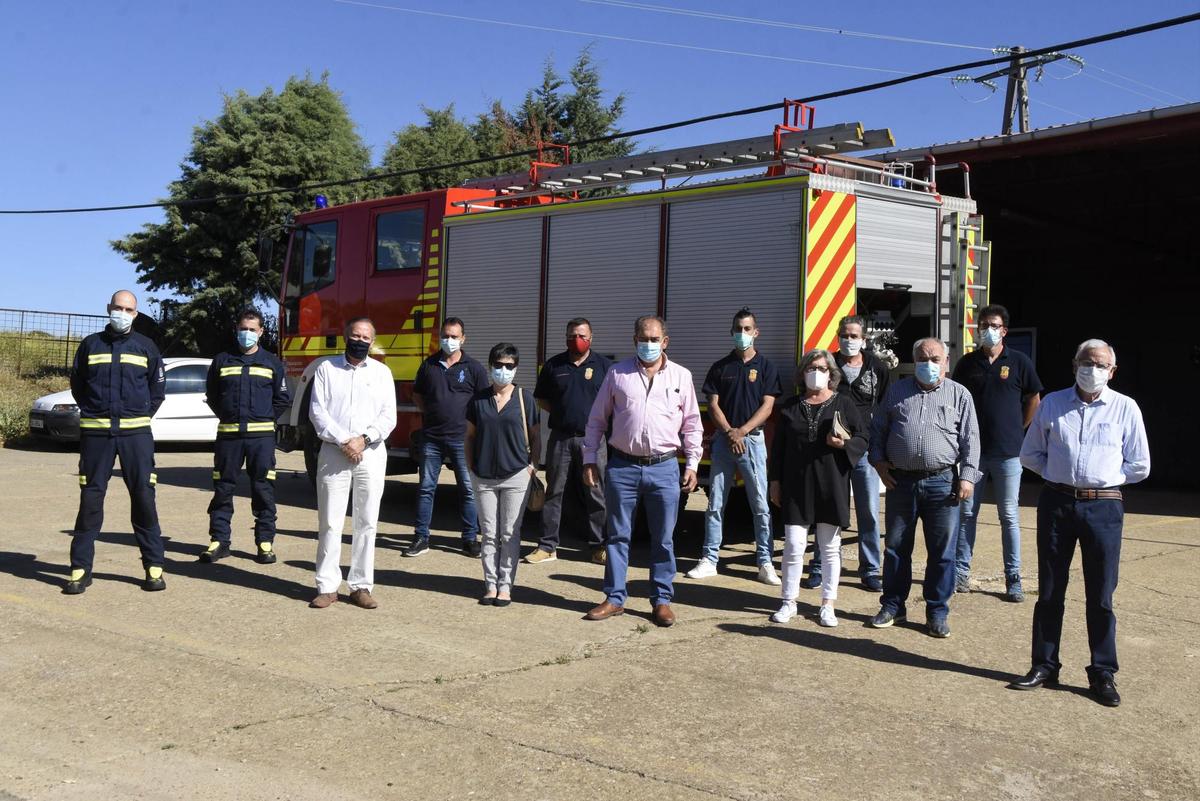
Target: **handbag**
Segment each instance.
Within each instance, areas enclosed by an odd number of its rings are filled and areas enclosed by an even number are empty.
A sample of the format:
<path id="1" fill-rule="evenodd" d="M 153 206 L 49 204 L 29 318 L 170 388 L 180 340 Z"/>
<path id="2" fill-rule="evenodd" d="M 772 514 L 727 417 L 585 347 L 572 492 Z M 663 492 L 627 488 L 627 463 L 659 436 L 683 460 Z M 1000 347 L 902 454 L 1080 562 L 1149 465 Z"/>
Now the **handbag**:
<path id="1" fill-rule="evenodd" d="M 527 501 L 527 510 L 534 512 L 540 512 L 544 506 L 546 491 L 545 485 L 535 472 L 531 479 Z M 530 457 L 530 463 L 535 464 L 531 445 L 528 434 L 528 427 L 523 392 L 523 388 L 518 387 L 518 401 L 520 409 L 522 422 L 522 429 L 527 451 Z"/>
<path id="2" fill-rule="evenodd" d="M 852 435 L 846 424 L 843 414 L 840 410 L 835 410 L 832 422 L 832 433 L 837 437 L 845 441 L 850 439 Z"/>

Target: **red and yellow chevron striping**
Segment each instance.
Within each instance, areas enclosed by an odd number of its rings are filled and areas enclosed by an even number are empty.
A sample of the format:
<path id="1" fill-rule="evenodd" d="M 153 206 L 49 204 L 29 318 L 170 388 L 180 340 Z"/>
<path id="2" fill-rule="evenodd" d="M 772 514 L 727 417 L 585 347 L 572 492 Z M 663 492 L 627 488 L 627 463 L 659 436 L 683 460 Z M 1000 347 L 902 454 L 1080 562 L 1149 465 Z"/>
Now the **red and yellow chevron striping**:
<path id="1" fill-rule="evenodd" d="M 854 195 L 828 191 L 814 190 L 809 192 L 809 201 L 801 333 L 802 353 L 817 348 L 833 349 L 837 339 L 837 323 L 843 316 L 854 313 L 856 302 L 856 199 Z"/>

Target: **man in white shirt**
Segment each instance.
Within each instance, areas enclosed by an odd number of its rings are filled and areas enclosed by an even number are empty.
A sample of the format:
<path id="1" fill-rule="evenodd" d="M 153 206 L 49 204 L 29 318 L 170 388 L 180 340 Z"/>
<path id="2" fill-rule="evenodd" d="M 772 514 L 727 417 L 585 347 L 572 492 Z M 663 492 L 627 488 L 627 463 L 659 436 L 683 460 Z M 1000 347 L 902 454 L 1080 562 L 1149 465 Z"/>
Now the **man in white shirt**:
<path id="1" fill-rule="evenodd" d="M 1115 707 L 1121 702 L 1113 678 L 1118 669 L 1116 649 L 1116 621 L 1111 600 L 1117 584 L 1123 521 L 1122 486 L 1144 480 L 1150 473 L 1150 454 L 1141 412 L 1134 400 L 1106 387 L 1116 369 L 1115 350 L 1103 340 L 1089 339 L 1078 347 L 1074 361 L 1076 386 L 1046 395 L 1025 437 L 1019 457 L 1023 466 L 1043 476 L 1045 483 L 1039 499 L 1037 517 L 1039 598 L 1034 608 L 1031 671 L 1010 687 L 1028 691 L 1059 680 L 1059 646 L 1069 570 L 1077 541 L 1081 551 L 1091 663 L 1087 668 L 1091 694 L 1102 705 Z"/>
<path id="2" fill-rule="evenodd" d="M 317 474 L 319 533 L 316 561 L 317 595 L 309 606 L 323 609 L 336 602 L 342 579 L 340 552 L 348 497 L 353 486 L 353 526 L 350 570 L 347 577 L 351 603 L 368 610 L 378 606 L 371 594 L 373 587 L 374 544 L 385 479 L 387 458 L 386 440 L 396 425 L 396 396 L 391 371 L 381 362 L 368 357 L 377 332 L 370 318 L 362 317 L 351 320 L 345 328 L 346 353 L 321 363 L 314 374 L 310 418 L 321 441 Z"/>

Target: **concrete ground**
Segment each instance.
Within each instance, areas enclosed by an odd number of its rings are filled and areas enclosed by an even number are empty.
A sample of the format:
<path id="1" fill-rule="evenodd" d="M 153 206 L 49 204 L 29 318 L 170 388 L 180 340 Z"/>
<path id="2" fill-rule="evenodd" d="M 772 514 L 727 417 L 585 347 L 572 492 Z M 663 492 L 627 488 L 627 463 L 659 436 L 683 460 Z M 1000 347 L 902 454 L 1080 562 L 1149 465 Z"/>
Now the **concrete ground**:
<path id="1" fill-rule="evenodd" d="M 931 639 L 914 623 L 880 631 L 864 627 L 878 600 L 858 587 L 851 533 L 835 629 L 820 629 L 812 618 L 819 591 L 802 591 L 802 615 L 785 627 L 767 623 L 778 591 L 755 583 L 752 551 L 744 541 L 731 545 L 716 580 L 676 582 L 679 623 L 667 631 L 649 625 L 644 546 L 632 575 L 630 615 L 589 623 L 580 616 L 600 599 L 602 571 L 566 549 L 558 562 L 521 567 L 512 607 L 479 607 L 480 566 L 455 550 L 453 488 L 439 492 L 434 551 L 416 560 L 399 556 L 411 530 L 414 494 L 412 479 L 392 480 L 385 500 L 377 556 L 377 611 L 344 604 L 312 611 L 315 503 L 297 455 L 280 456 L 278 564 L 253 563 L 248 500 L 238 498 L 233 558 L 211 566 L 195 562 L 205 536 L 211 454 L 176 450 L 158 455 L 159 510 L 167 543 L 167 592 L 143 594 L 123 486 L 114 480 L 92 588 L 79 598 L 61 595 L 77 498 L 76 457 L 68 451 L 0 450 L 5 530 L 0 561 L 0 799 L 643 799 L 1192 799 L 1200 797 L 1197 654 L 1200 649 L 1200 514 L 1196 498 L 1134 489 L 1130 494 L 1118 605 L 1121 708 L 1102 708 L 1084 694 L 1087 651 L 1078 560 L 1072 578 L 1063 644 L 1065 689 L 1016 693 L 1004 685 L 1027 669 L 1032 602 L 1004 603 L 995 507 L 985 504 L 980 527 L 975 592 L 953 599 L 950 640 Z M 683 571 L 697 554 L 703 495 L 694 496 L 677 546 Z M 1027 590 L 1036 589 L 1032 486 L 1022 512 Z M 915 621 L 924 620 L 920 602 L 909 606 Z"/>

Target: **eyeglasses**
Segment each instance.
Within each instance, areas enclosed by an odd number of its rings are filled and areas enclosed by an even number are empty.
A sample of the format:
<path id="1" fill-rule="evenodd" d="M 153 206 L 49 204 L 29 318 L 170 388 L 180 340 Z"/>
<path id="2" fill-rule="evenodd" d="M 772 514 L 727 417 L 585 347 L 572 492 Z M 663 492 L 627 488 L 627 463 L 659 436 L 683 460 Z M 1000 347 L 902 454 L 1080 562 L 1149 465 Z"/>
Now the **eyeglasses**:
<path id="1" fill-rule="evenodd" d="M 515 370 L 517 365 L 512 362 L 493 362 L 492 365 L 495 368 L 500 368 L 511 369 Z"/>
<path id="2" fill-rule="evenodd" d="M 1095 362 L 1091 360 L 1082 360 L 1077 362 L 1078 367 L 1091 367 L 1103 370 L 1107 370 L 1111 369 L 1113 365 L 1111 365 Z"/>
<path id="3" fill-rule="evenodd" d="M 1004 327 L 1003 324 L 982 324 L 982 322 L 979 326 L 980 331 L 989 329 L 994 330 L 998 330 Z"/>
<path id="4" fill-rule="evenodd" d="M 805 372 L 819 372 L 828 373 L 829 371 L 828 367 L 815 365 L 811 365 L 805 369 Z"/>

